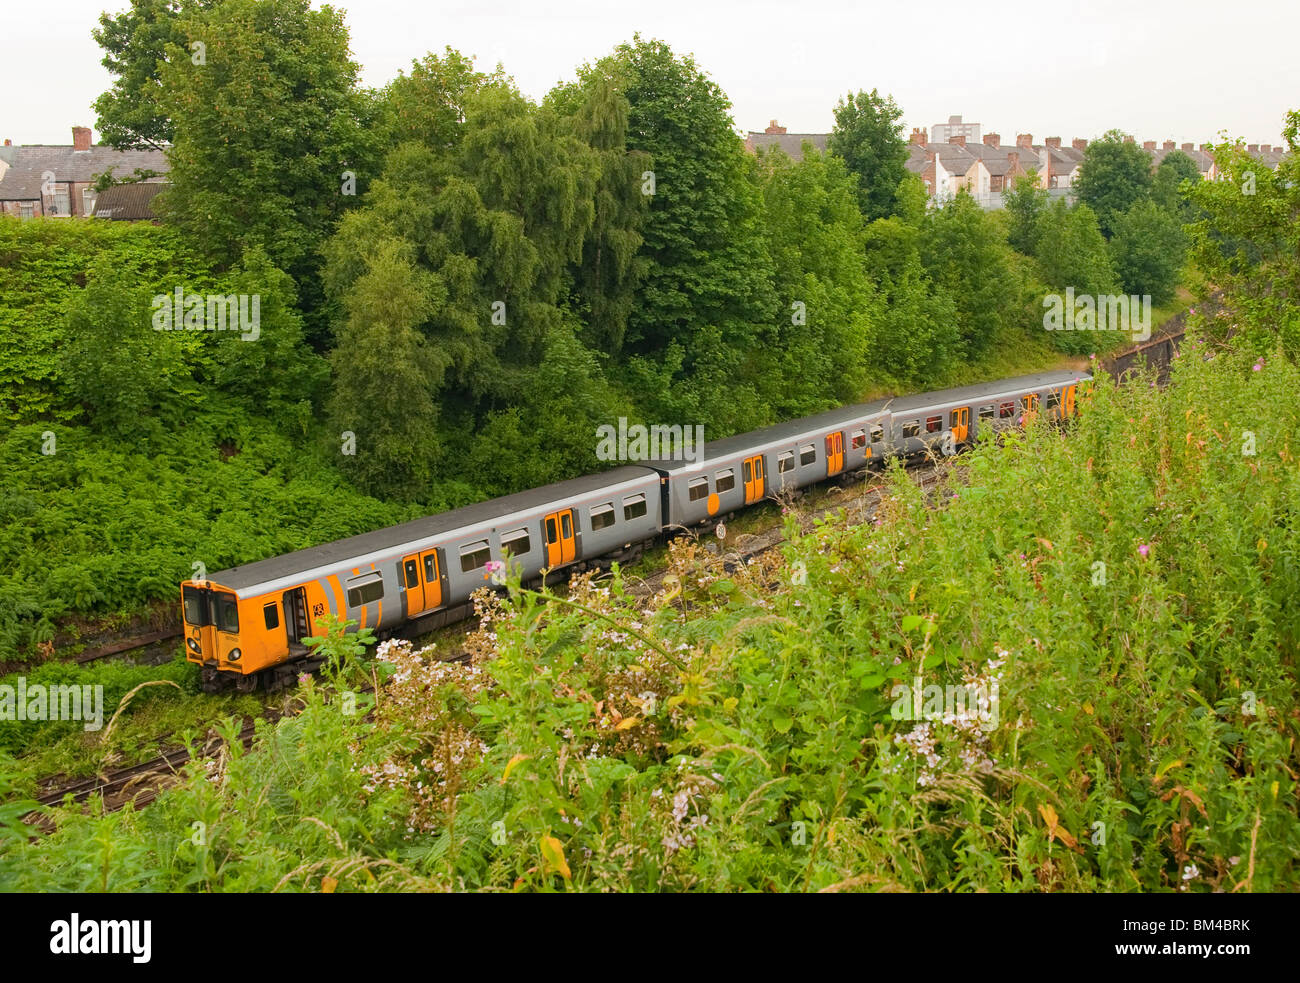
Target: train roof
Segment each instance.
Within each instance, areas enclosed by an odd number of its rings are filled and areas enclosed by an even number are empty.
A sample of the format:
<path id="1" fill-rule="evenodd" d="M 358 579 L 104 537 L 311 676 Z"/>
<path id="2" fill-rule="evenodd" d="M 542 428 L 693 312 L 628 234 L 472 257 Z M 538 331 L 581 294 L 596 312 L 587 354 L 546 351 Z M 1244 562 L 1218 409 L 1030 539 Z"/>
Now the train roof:
<path id="1" fill-rule="evenodd" d="M 646 461 L 648 465 L 666 473 L 696 469 L 709 462 L 727 458 L 750 449 L 758 449 L 770 444 L 786 441 L 820 431 L 848 425 L 885 412 L 887 400 L 880 400 L 872 402 L 850 405 L 705 443 L 703 459 L 698 461 L 659 458 Z"/>
<path id="2" fill-rule="evenodd" d="M 403 545 L 521 512 L 534 510 L 553 503 L 558 505 L 578 496 L 639 479 L 658 478 L 658 474 L 650 468 L 638 466 L 622 466 L 600 473 L 587 475 L 492 499 L 336 541 L 235 567 L 208 575 L 211 582 L 237 591 L 292 575 L 325 567 L 342 565 L 344 561 L 394 549 Z"/>
<path id="3" fill-rule="evenodd" d="M 1057 370 L 933 392 L 903 396 L 890 401 L 888 409 L 892 414 L 951 403 L 973 402 L 1019 391 L 1057 386 L 1092 378 L 1086 371 L 1065 371 Z"/>

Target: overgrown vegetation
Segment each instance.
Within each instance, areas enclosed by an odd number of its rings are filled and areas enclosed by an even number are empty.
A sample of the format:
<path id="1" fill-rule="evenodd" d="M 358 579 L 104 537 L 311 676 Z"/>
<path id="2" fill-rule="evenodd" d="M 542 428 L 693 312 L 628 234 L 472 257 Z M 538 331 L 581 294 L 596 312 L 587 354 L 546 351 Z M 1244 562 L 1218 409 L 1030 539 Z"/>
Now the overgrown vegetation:
<path id="1" fill-rule="evenodd" d="M 576 583 L 565 604 L 485 598 L 471 667 L 439 663 L 399 642 L 379 649 L 393 676 L 377 697 L 350 703 L 309 683 L 297 693 L 302 713 L 265 730 L 251 754 L 234 747 L 141 813 L 59 817 L 59 829 L 34 847 L 11 836 L 0 859 L 7 885 L 21 889 L 288 890 L 483 889 L 528 890 L 1271 890 L 1294 884 L 1299 848 L 1294 703 L 1300 616 L 1291 600 L 1300 586 L 1292 515 L 1300 500 L 1293 393 L 1300 373 L 1288 360 L 1242 348 L 1209 354 L 1199 343 L 1186 349 L 1169 391 L 1100 382 L 1069 434 L 1040 423 L 965 457 L 932 504 L 900 474 L 873 523 L 853 526 L 836 517 L 805 529 L 792 513 L 784 550 L 731 575 L 693 540 L 678 540 L 663 591 L 642 608 L 625 594 L 622 579 Z M 997 683 L 992 714 L 926 705 L 927 721 L 899 719 L 899 690 L 925 684 Z"/>

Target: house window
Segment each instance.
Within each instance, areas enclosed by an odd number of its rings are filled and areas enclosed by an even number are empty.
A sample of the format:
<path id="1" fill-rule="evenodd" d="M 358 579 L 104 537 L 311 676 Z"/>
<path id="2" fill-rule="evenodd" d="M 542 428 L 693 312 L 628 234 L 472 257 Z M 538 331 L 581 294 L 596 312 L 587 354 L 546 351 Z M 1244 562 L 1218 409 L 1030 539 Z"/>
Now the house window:
<path id="1" fill-rule="evenodd" d="M 593 531 L 596 531 L 613 526 L 615 522 L 615 515 L 612 503 L 607 503 L 593 507 L 590 512 L 590 519 Z"/>
<path id="2" fill-rule="evenodd" d="M 82 215 L 89 216 L 93 214 L 96 198 L 96 194 L 92 188 L 83 188 L 81 193 L 82 199 Z"/>
<path id="3" fill-rule="evenodd" d="M 489 543 L 485 540 L 469 544 L 460 548 L 460 560 L 463 573 L 484 567 L 491 557 Z"/>
<path id="4" fill-rule="evenodd" d="M 25 219 L 31 219 L 34 215 L 34 206 L 30 203 L 22 203 L 19 207 L 20 218 Z"/>
<path id="5" fill-rule="evenodd" d="M 721 493 L 733 489 L 735 485 L 735 474 L 733 469 L 727 469 L 716 473 L 715 486 L 717 493 Z"/>
<path id="6" fill-rule="evenodd" d="M 871 426 L 871 441 L 874 443 L 881 443 L 884 439 L 884 435 L 883 426 L 879 424 Z"/>
<path id="7" fill-rule="evenodd" d="M 995 407 L 991 404 L 980 406 L 978 413 L 978 417 L 980 421 L 993 420 L 995 415 Z"/>
<path id="8" fill-rule="evenodd" d="M 347 595 L 349 607 L 359 607 L 383 598 L 384 592 L 382 577 L 379 573 L 375 572 L 347 582 Z"/>
<path id="9" fill-rule="evenodd" d="M 918 420 L 908 421 L 902 424 L 902 434 L 904 438 L 918 437 L 920 430 L 920 424 Z"/>
<path id="10" fill-rule="evenodd" d="M 999 418 L 1004 419 L 1015 417 L 1015 403 L 1011 401 L 1000 403 L 999 414 Z"/>
<path id="11" fill-rule="evenodd" d="M 688 495 L 691 502 L 707 498 L 708 494 L 708 481 L 707 477 L 699 477 L 690 480 L 688 487 Z"/>
<path id="12" fill-rule="evenodd" d="M 800 466 L 806 466 L 814 463 L 816 458 L 815 446 L 810 444 L 800 448 Z"/>
<path id="13" fill-rule="evenodd" d="M 850 445 L 852 449 L 859 449 L 865 446 L 866 442 L 865 430 L 852 431 Z"/>
<path id="14" fill-rule="evenodd" d="M 794 454 L 791 450 L 778 456 L 778 473 L 785 473 L 794 470 Z"/>
<path id="15" fill-rule="evenodd" d="M 56 189 L 53 194 L 53 207 L 52 214 L 58 216 L 68 216 L 71 214 L 69 192 L 65 187 L 61 189 Z"/>
<path id="16" fill-rule="evenodd" d="M 647 513 L 647 505 L 645 493 L 623 499 L 625 520 L 630 521 L 637 518 L 644 517 Z"/>
<path id="17" fill-rule="evenodd" d="M 939 431 L 942 427 L 942 416 L 932 416 L 927 418 L 926 423 L 926 433 L 934 433 Z"/>
<path id="18" fill-rule="evenodd" d="M 520 528 L 503 534 L 501 538 L 503 552 L 508 550 L 512 556 L 521 556 L 531 552 L 531 545 L 529 533 L 527 529 Z"/>

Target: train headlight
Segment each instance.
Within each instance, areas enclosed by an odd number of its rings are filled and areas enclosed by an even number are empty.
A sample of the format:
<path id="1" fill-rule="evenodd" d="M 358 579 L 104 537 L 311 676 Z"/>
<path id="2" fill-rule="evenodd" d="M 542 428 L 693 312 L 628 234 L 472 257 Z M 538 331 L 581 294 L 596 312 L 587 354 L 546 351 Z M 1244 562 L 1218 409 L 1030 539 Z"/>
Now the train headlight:
<path id="1" fill-rule="evenodd" d="M 229 653 L 227 659 L 232 662 L 237 662 L 240 658 L 242 654 L 240 648 L 234 648 Z"/>
<path id="2" fill-rule="evenodd" d="M 186 641 L 187 647 L 196 654 L 201 654 L 201 648 L 198 642 L 192 638 L 187 638 Z"/>

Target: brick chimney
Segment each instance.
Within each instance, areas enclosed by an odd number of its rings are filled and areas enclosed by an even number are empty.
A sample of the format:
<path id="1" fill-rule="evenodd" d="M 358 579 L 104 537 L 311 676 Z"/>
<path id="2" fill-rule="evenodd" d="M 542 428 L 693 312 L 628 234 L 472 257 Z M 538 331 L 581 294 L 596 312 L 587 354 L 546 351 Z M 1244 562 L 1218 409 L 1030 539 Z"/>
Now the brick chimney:
<path id="1" fill-rule="evenodd" d="M 777 125 L 777 120 L 773 119 L 765 130 L 764 132 L 769 135 L 775 135 L 786 134 L 787 130 L 786 127 Z"/>
<path id="2" fill-rule="evenodd" d="M 12 141 L 9 137 L 4 140 L 4 146 L 12 146 Z"/>
<path id="3" fill-rule="evenodd" d="M 991 133 L 984 135 L 983 140 L 984 144 L 995 149 L 999 148 L 1000 142 L 1000 135 L 996 133 Z"/>
<path id="4" fill-rule="evenodd" d="M 1162 150 L 1168 151 L 1176 149 L 1176 145 L 1175 141 L 1171 140 L 1165 140 L 1162 145 Z"/>
<path id="5" fill-rule="evenodd" d="M 1135 143 L 1135 138 L 1130 135 L 1124 135 L 1124 143 L 1131 144 Z"/>
<path id="6" fill-rule="evenodd" d="M 1007 155 L 1008 165 L 1008 175 L 1014 175 L 1020 171 L 1019 155 L 1018 151 L 1009 151 Z"/>
<path id="7" fill-rule="evenodd" d="M 966 141 L 965 135 L 953 135 L 949 137 L 949 143 L 959 146 L 965 147 Z"/>
<path id="8" fill-rule="evenodd" d="M 1059 150 L 1061 145 L 1061 138 L 1057 136 L 1055 137 L 1051 137 L 1045 138 L 1045 146 Z"/>
<path id="9" fill-rule="evenodd" d="M 928 130 L 925 128 L 914 128 L 908 142 L 915 145 L 922 146 L 928 144 Z"/>
<path id="10" fill-rule="evenodd" d="M 1016 146 L 1021 147 L 1032 148 L 1032 134 L 1024 133 L 1026 134 L 1017 134 L 1016 141 Z"/>
<path id="11" fill-rule="evenodd" d="M 91 147 L 91 128 L 79 126 L 74 126 L 72 129 L 74 151 L 89 151 Z"/>
<path id="12" fill-rule="evenodd" d="M 1181 145 L 1180 149 L 1183 151 L 1194 151 L 1194 143 L 1186 142 Z"/>
<path id="13" fill-rule="evenodd" d="M 1147 151 L 1156 151 L 1156 141 L 1144 141 L 1143 145 L 1143 149 Z"/>
<path id="14" fill-rule="evenodd" d="M 1248 144 L 1247 149 L 1248 154 L 1257 154 L 1259 151 L 1259 144 Z"/>
<path id="15" fill-rule="evenodd" d="M 1210 152 L 1211 148 L 1211 145 L 1207 143 L 1202 143 L 1199 149 L 1203 152 Z"/>
<path id="16" fill-rule="evenodd" d="M 1072 139 L 1072 148 L 1080 152 L 1085 151 L 1088 143 L 1087 139 L 1077 138 Z"/>
<path id="17" fill-rule="evenodd" d="M 1261 149 L 1260 147 L 1262 153 L 1270 153 L 1272 149 L 1272 146 L 1268 144 L 1261 144 Z"/>

